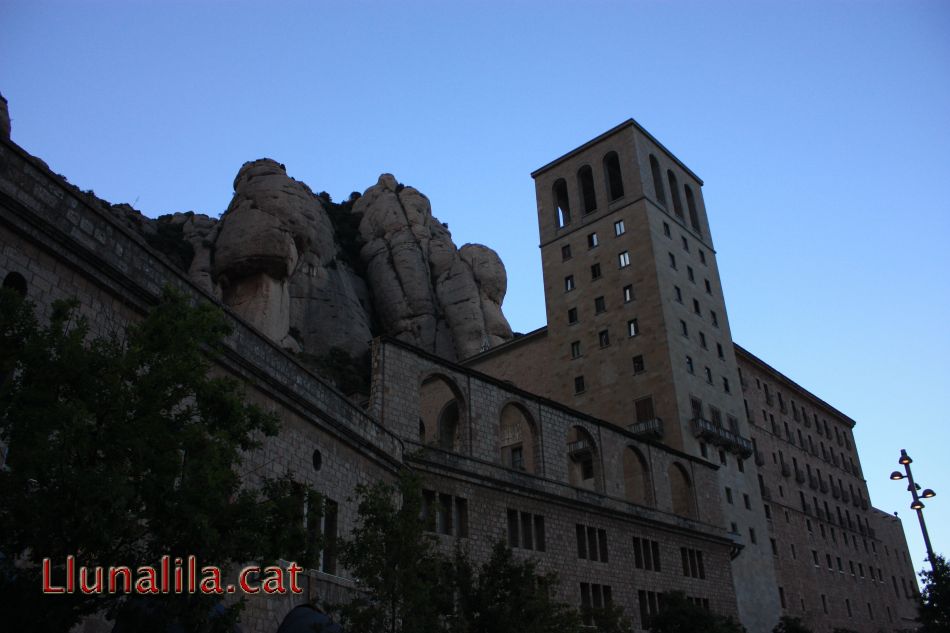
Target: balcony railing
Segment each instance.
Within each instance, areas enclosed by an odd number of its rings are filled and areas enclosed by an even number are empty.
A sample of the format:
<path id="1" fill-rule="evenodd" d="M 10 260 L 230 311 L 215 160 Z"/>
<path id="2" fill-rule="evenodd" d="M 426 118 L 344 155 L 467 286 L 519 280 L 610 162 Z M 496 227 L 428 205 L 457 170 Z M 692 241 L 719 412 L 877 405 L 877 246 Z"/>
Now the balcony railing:
<path id="1" fill-rule="evenodd" d="M 633 423 L 628 426 L 628 430 L 632 433 L 639 436 L 653 436 L 658 438 L 662 438 L 664 434 L 663 423 L 662 419 L 658 418 L 654 418 L 648 420 L 640 421 Z"/>
<path id="2" fill-rule="evenodd" d="M 720 446 L 745 458 L 752 456 L 754 451 L 751 441 L 723 427 L 702 418 L 694 418 L 692 422 L 694 435 L 716 445 Z"/>
<path id="3" fill-rule="evenodd" d="M 592 447 L 589 441 L 583 439 L 568 443 L 568 453 L 571 459 L 578 461 L 590 456 L 592 453 Z"/>

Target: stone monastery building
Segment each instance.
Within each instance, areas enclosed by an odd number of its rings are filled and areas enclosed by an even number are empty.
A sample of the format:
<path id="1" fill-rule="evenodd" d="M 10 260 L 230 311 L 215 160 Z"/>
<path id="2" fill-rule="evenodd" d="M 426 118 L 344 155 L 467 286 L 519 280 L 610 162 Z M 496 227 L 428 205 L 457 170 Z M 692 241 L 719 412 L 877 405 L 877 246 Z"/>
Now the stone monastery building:
<path id="1" fill-rule="evenodd" d="M 632 119 L 534 171 L 548 325 L 514 338 L 500 310 L 505 270 L 492 250 L 472 244 L 457 249 L 422 195 L 386 176 L 345 209 L 315 195 L 271 160 L 247 163 L 235 181 L 235 199 L 220 221 L 181 213 L 159 224 L 83 193 L 10 140 L 8 121 L 0 137 L 0 277 L 45 311 L 55 299 L 78 297 L 96 333 L 139 319 L 166 284 L 223 306 L 235 328 L 219 368 L 250 386 L 251 398 L 281 415 L 282 432 L 247 458 L 247 479 L 290 473 L 328 498 L 323 530 L 331 538 L 348 534 L 357 509 L 346 501 L 357 484 L 393 479 L 406 466 L 423 473 L 430 529 L 447 548 L 462 538 L 477 558 L 485 558 L 498 540 L 560 575 L 560 599 L 576 605 L 620 604 L 638 631 L 664 591 L 677 590 L 715 612 L 737 616 L 751 633 L 768 633 L 782 614 L 801 617 L 816 631 L 827 633 L 838 627 L 869 633 L 913 629 L 918 596 L 900 520 L 871 506 L 852 432 L 856 422 L 732 341 L 700 178 Z M 353 584 L 328 550 L 318 569 L 307 572 L 307 596 L 251 599 L 242 626 L 249 631 L 273 631 L 294 602 L 337 597 Z M 316 353 L 331 346 L 371 357 L 371 383 L 364 397 L 349 397 L 301 362 L 300 350 Z M 190 241 L 191 257 L 179 262 L 154 239 L 157 229 Z M 342 230 L 349 216 L 360 220 L 355 234 Z M 422 264 L 423 286 L 407 281 Z M 239 224 L 235 218 L 252 216 L 264 224 Z M 284 199 L 275 209 L 254 200 Z"/>

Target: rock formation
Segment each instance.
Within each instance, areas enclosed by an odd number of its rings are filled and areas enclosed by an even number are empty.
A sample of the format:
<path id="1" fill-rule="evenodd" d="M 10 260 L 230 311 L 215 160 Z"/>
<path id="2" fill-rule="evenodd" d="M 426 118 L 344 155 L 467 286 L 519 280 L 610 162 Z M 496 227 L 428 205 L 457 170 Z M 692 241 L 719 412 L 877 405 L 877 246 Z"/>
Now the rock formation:
<path id="1" fill-rule="evenodd" d="M 363 244 L 360 255 L 367 268 L 367 279 L 374 292 L 374 302 L 383 331 L 448 358 L 465 358 L 511 337 L 511 331 L 500 311 L 500 302 L 505 292 L 506 276 L 497 254 L 483 246 L 469 246 L 469 257 L 463 257 L 455 246 L 447 229 L 433 217 L 428 199 L 413 188 L 400 186 L 392 175 L 385 174 L 354 205 L 354 212 L 363 214 L 359 229 Z M 476 267 L 486 288 L 485 296 L 480 290 L 480 281 L 475 272 Z M 482 266 L 481 258 L 491 262 Z"/>
<path id="2" fill-rule="evenodd" d="M 496 253 L 483 245 L 469 244 L 458 250 L 447 228 L 433 216 L 428 198 L 414 188 L 402 186 L 391 174 L 385 174 L 362 195 L 355 193 L 343 204 L 334 204 L 326 193 L 316 194 L 305 184 L 288 176 L 284 166 L 268 158 L 244 163 L 234 181 L 234 196 L 220 219 L 188 211 L 150 219 L 127 204 L 111 204 L 88 192 L 77 191 L 91 204 L 99 205 L 190 275 L 190 279 L 273 340 L 319 365 L 340 365 L 342 358 L 354 359 L 353 367 L 361 366 L 375 335 L 388 334 L 451 360 L 461 360 L 513 337 L 501 308 L 507 282 L 504 266 Z"/>

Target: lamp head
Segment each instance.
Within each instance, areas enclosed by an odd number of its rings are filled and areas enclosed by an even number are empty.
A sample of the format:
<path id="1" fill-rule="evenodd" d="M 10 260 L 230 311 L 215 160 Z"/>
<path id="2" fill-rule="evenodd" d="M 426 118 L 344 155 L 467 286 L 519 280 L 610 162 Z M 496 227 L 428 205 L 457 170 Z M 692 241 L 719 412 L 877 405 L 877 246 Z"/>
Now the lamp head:
<path id="1" fill-rule="evenodd" d="M 931 498 L 937 495 L 936 494 L 932 489 L 925 489 L 921 495 L 919 495 L 923 498 Z"/>
<path id="2" fill-rule="evenodd" d="M 908 456 L 905 449 L 901 449 L 901 456 L 899 459 L 899 464 L 906 465 L 912 463 L 913 460 Z"/>
<path id="3" fill-rule="evenodd" d="M 893 471 L 890 475 L 890 479 L 895 481 L 898 480 L 904 479 L 905 475 L 901 473 L 898 471 Z"/>
<path id="4" fill-rule="evenodd" d="M 918 499 L 917 498 L 910 506 L 911 509 L 916 510 L 921 510 L 926 506 Z"/>

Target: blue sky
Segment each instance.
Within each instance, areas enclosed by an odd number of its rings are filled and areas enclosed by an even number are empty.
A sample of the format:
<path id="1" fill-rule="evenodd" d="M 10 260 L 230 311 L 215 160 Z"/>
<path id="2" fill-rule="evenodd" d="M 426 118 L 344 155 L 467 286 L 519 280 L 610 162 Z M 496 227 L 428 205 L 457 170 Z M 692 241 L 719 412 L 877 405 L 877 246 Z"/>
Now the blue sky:
<path id="1" fill-rule="evenodd" d="M 114 202 L 130 202 L 150 216 L 188 209 L 217 216 L 230 201 L 232 181 L 242 162 L 268 156 L 286 164 L 289 174 L 338 199 L 371 186 L 384 171 L 428 194 L 439 219 L 448 223 L 457 243 L 484 242 L 500 252 L 510 276 L 505 311 L 515 330 L 528 331 L 545 323 L 532 170 L 632 116 L 705 180 L 704 190 L 735 340 L 859 422 L 855 431 L 873 503 L 886 511 L 899 510 L 918 570 L 925 553 L 906 490 L 887 479 L 901 448 L 909 449 L 920 482 L 939 491 L 926 510 L 935 549 L 950 554 L 950 472 L 943 462 L 950 439 L 945 398 L 950 397 L 950 283 L 950 201 L 950 5 L 944 2 L 528 2 L 192 2 L 0 0 L 0 90 L 10 102 L 14 140 L 76 184 Z"/>

